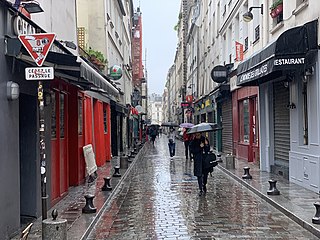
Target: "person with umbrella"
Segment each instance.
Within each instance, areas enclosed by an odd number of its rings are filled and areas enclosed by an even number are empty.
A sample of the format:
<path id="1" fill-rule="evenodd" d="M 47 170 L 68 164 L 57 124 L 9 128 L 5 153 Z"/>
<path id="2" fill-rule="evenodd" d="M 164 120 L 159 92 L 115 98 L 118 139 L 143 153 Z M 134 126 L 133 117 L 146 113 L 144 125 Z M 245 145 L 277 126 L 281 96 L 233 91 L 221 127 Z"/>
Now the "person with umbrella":
<path id="1" fill-rule="evenodd" d="M 199 191 L 199 196 L 203 195 L 202 194 L 207 192 L 207 188 L 206 187 L 209 170 L 203 168 L 203 162 L 204 154 L 208 153 L 210 151 L 210 147 L 208 139 L 204 136 L 203 136 L 201 132 L 197 132 L 195 133 L 194 134 L 194 138 L 191 142 L 190 145 L 190 149 L 193 155 L 194 161 L 194 174 L 197 178 L 200 192 Z"/>
<path id="2" fill-rule="evenodd" d="M 185 155 L 187 161 L 190 153 L 190 159 L 192 158 L 190 149 L 191 135 L 187 134 L 188 129 L 184 128 L 183 131 L 183 140 L 185 148 Z"/>
<path id="3" fill-rule="evenodd" d="M 191 123 L 184 123 L 180 124 L 180 127 L 183 128 L 183 140 L 185 148 L 185 156 L 187 161 L 190 153 L 190 159 L 192 158 L 190 148 L 190 143 L 192 139 L 192 136 L 187 133 L 189 129 L 193 127 L 195 125 Z"/>

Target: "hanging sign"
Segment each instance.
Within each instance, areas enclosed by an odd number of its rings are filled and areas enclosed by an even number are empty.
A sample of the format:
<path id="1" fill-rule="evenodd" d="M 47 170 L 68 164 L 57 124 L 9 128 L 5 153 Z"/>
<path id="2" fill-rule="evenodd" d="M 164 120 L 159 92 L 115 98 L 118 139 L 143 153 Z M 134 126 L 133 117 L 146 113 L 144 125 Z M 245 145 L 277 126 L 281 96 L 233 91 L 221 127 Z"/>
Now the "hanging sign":
<path id="1" fill-rule="evenodd" d="M 236 41 L 235 43 L 236 49 L 236 57 L 235 61 L 242 61 L 243 59 L 243 44 L 240 43 Z"/>
<path id="2" fill-rule="evenodd" d="M 40 33 L 42 34 L 37 34 L 19 35 L 18 37 L 22 44 L 28 52 L 38 66 L 42 66 L 53 42 L 55 38 L 55 34 L 53 33 Z"/>
<path id="3" fill-rule="evenodd" d="M 109 77 L 113 79 L 111 80 L 119 80 L 122 76 L 122 68 L 120 66 L 114 65 L 110 68 L 109 75 Z"/>
<path id="4" fill-rule="evenodd" d="M 219 66 L 215 66 L 212 70 L 211 73 L 211 77 L 213 81 L 218 83 L 222 83 L 227 80 L 228 70 L 226 66 L 225 66 L 217 65 Z"/>

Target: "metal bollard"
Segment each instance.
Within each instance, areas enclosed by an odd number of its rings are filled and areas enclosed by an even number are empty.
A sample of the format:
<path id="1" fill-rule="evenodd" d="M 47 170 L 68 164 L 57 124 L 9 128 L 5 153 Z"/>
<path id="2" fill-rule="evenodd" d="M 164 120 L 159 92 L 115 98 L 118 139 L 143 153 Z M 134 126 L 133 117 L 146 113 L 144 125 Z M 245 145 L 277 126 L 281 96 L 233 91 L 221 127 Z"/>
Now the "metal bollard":
<path id="1" fill-rule="evenodd" d="M 45 240 L 55 240 L 57 239 L 62 240 L 66 240 L 67 238 L 67 220 L 65 219 L 58 219 L 58 213 L 56 209 L 55 208 L 52 212 L 52 219 L 46 219 L 42 221 L 42 239 Z"/>
<path id="2" fill-rule="evenodd" d="M 111 178 L 109 177 L 108 177 L 104 178 L 104 180 L 105 182 L 103 188 L 102 186 L 102 191 L 111 191 L 112 190 L 111 183 L 110 185 Z"/>
<path id="3" fill-rule="evenodd" d="M 93 202 L 93 200 L 95 196 L 90 194 L 84 196 L 86 200 L 86 204 L 84 208 L 82 209 L 82 213 L 94 213 L 98 210 L 94 207 Z"/>
<path id="4" fill-rule="evenodd" d="M 320 204 L 319 202 L 315 202 L 317 203 L 314 203 L 314 205 L 316 208 L 316 213 L 314 217 L 312 219 L 312 223 L 315 224 L 320 224 Z"/>
<path id="5" fill-rule="evenodd" d="M 228 154 L 226 157 L 226 168 L 229 169 L 235 169 L 235 159 L 233 155 L 232 154 Z"/>
<path id="6" fill-rule="evenodd" d="M 113 176 L 114 177 L 121 177 L 120 171 L 120 167 L 119 166 L 115 166 L 114 169 L 115 170 Z"/>
<path id="7" fill-rule="evenodd" d="M 217 159 L 218 162 L 222 162 L 222 159 L 221 154 L 218 154 L 216 155 Z"/>
<path id="8" fill-rule="evenodd" d="M 277 181 L 276 180 L 272 180 L 272 179 L 268 181 L 270 185 L 270 187 L 268 191 L 267 190 L 267 195 L 280 195 L 280 191 L 276 188 L 276 185 Z"/>
<path id="9" fill-rule="evenodd" d="M 120 159 L 120 168 L 123 169 L 127 169 L 128 167 L 128 157 L 124 155 L 125 156 L 121 156 Z"/>
<path id="10" fill-rule="evenodd" d="M 252 179 L 252 177 L 249 172 L 250 168 L 249 167 L 245 167 L 243 168 L 244 170 L 244 175 L 241 177 L 244 179 Z"/>

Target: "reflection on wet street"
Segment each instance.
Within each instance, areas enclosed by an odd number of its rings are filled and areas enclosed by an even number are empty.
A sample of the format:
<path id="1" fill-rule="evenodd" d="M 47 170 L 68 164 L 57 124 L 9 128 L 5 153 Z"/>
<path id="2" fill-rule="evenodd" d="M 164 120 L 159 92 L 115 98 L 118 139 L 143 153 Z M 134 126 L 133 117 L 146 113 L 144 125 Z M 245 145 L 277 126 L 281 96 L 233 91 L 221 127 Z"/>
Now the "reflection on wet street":
<path id="1" fill-rule="evenodd" d="M 166 136 L 164 135 L 156 140 L 154 147 L 148 143 L 146 156 L 136 162 L 128 176 L 121 184 L 119 189 L 90 234 L 88 239 L 226 239 L 318 239 L 280 212 L 216 168 L 208 181 L 208 193 L 203 196 L 198 196 L 197 180 L 193 175 L 193 162 L 185 159 L 183 142 L 177 141 L 176 157 L 170 159 Z"/>

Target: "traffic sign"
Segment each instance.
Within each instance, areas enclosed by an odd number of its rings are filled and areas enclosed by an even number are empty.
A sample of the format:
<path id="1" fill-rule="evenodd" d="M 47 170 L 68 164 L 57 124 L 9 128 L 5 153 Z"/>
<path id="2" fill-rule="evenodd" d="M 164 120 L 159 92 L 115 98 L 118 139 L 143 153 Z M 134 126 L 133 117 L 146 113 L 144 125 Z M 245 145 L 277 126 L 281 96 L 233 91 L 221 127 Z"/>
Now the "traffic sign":
<path id="1" fill-rule="evenodd" d="M 33 67 L 29 68 L 25 68 L 25 76 L 26 80 L 49 80 L 54 79 L 54 71 L 53 67 Z"/>
<path id="2" fill-rule="evenodd" d="M 18 37 L 21 42 L 35 62 L 38 66 L 42 66 L 43 62 L 44 62 L 46 57 L 55 38 L 55 34 L 53 33 L 39 33 L 41 34 L 37 34 L 19 35 Z"/>

